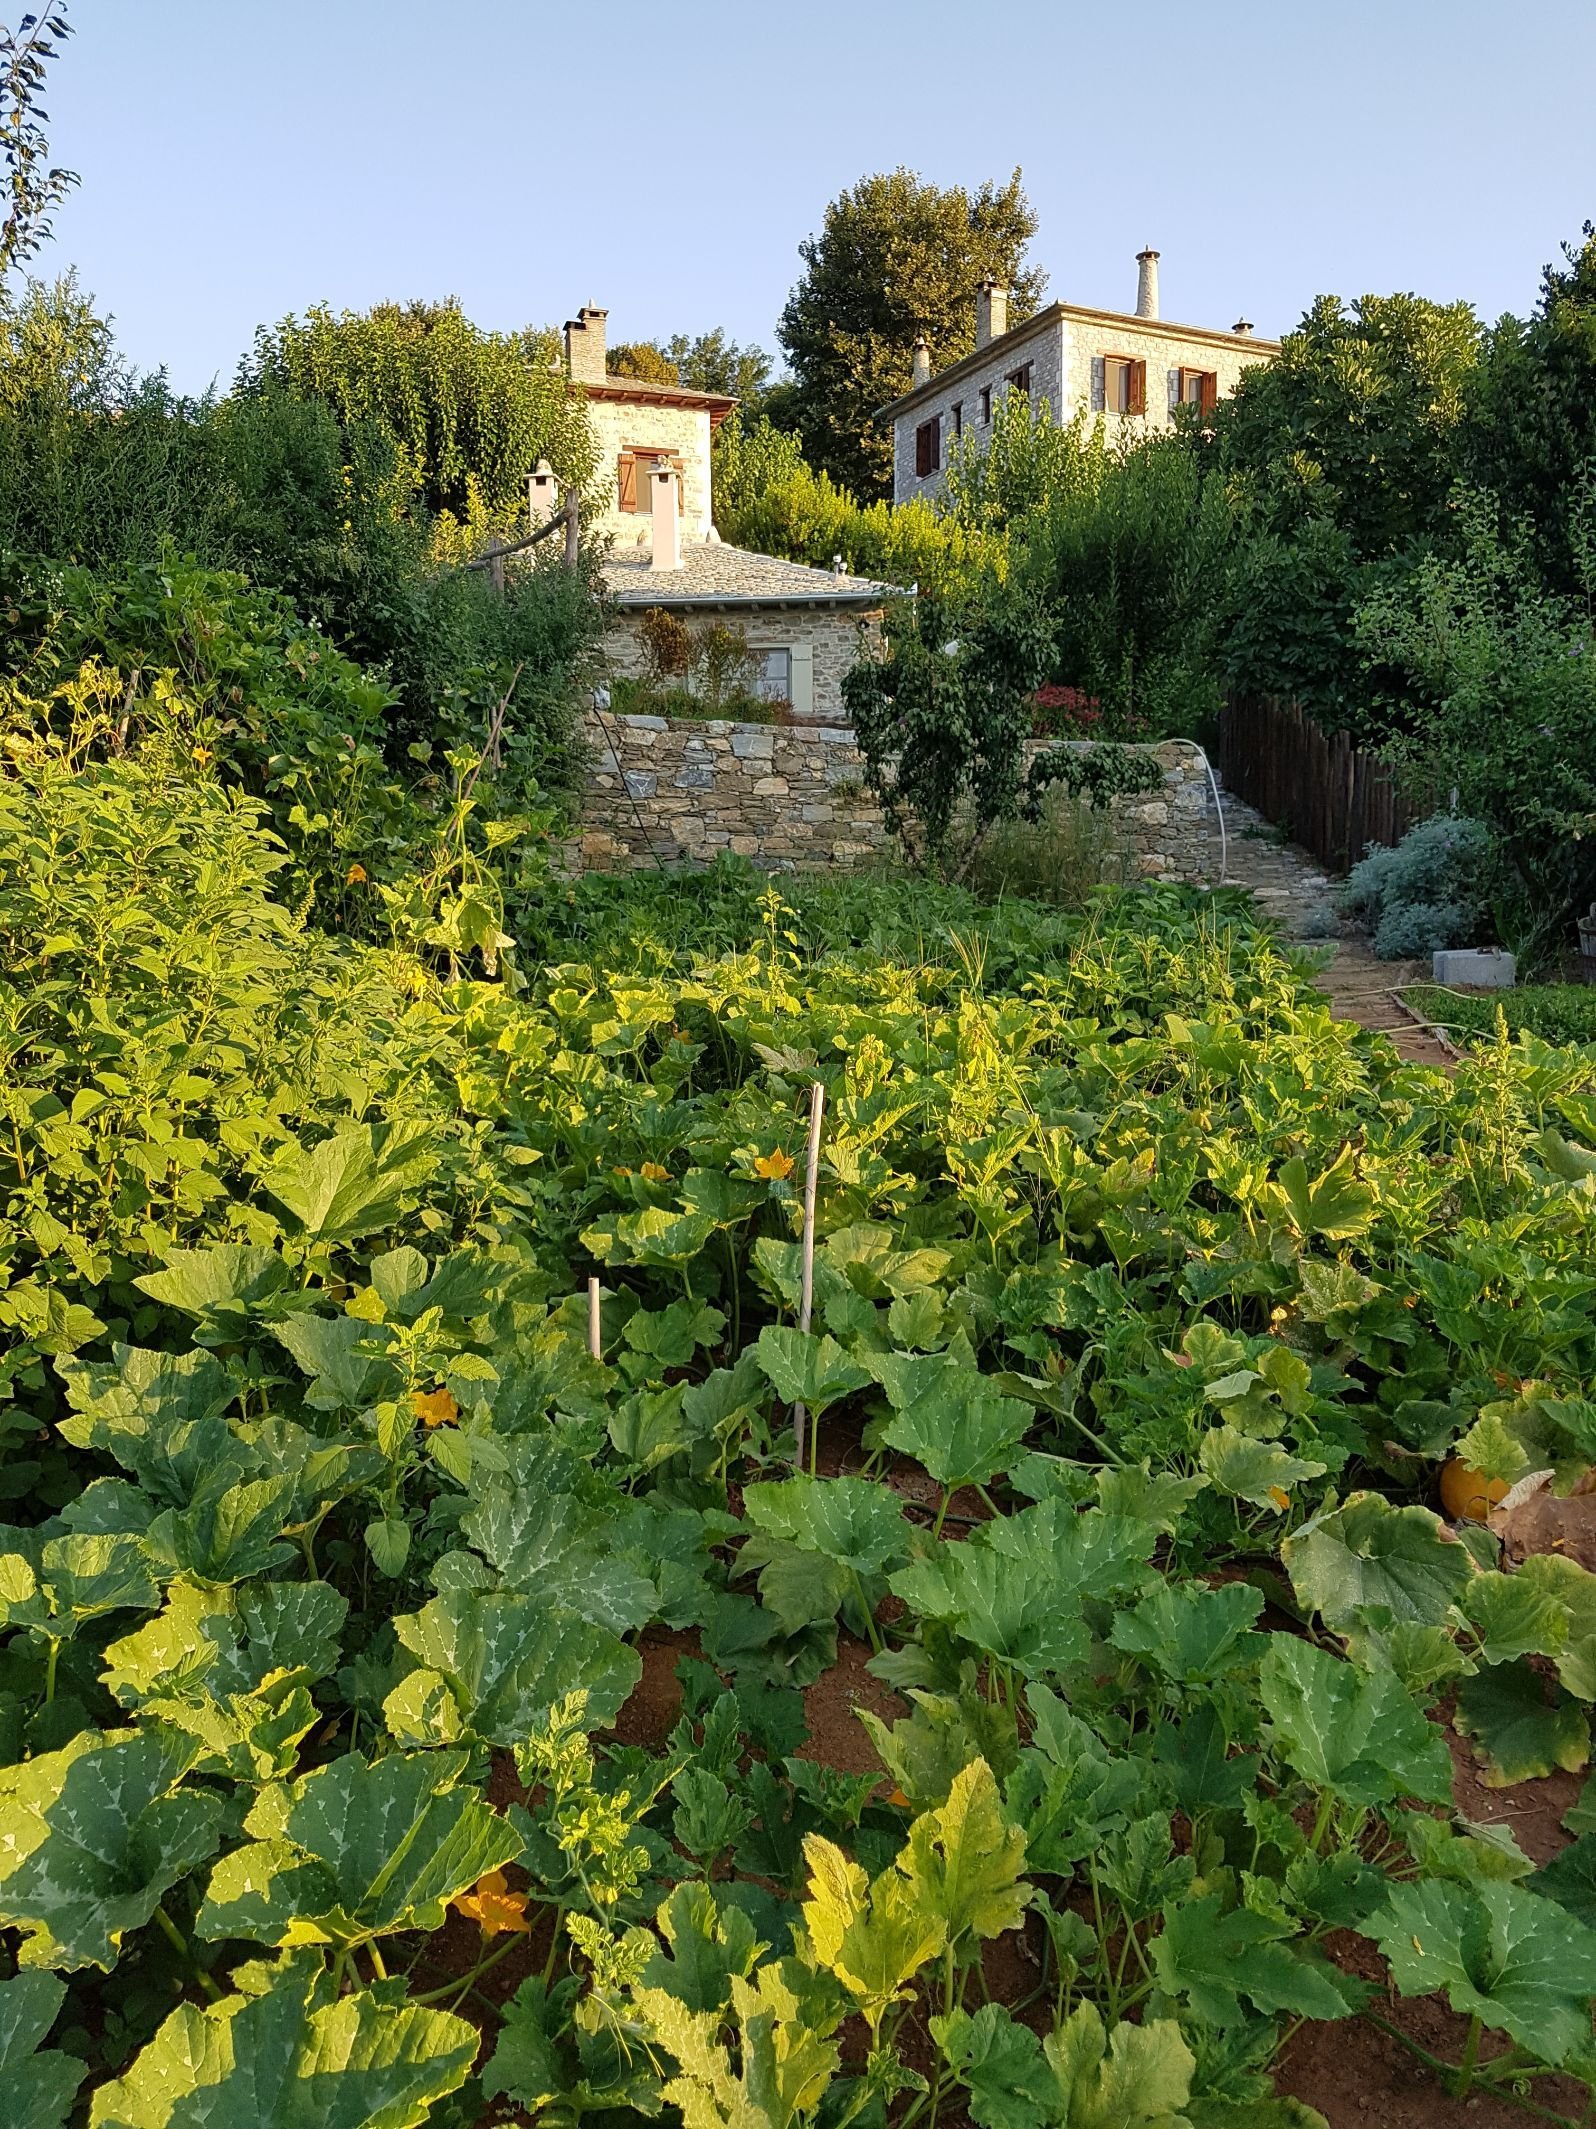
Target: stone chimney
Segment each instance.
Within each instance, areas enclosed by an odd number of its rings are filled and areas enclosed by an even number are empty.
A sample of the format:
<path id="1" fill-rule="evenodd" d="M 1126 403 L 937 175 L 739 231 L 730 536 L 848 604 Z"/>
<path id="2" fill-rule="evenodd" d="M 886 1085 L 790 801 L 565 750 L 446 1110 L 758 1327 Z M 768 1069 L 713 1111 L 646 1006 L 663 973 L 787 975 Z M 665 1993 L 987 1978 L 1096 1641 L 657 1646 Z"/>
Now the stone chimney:
<path id="1" fill-rule="evenodd" d="M 681 536 L 676 472 L 669 464 L 655 463 L 648 475 L 652 525 L 651 570 L 678 570 L 681 566 Z"/>
<path id="2" fill-rule="evenodd" d="M 1156 320 L 1160 317 L 1158 264 L 1160 255 L 1156 249 L 1148 247 L 1137 254 L 1138 272 L 1138 285 L 1136 315 L 1141 318 Z"/>
<path id="3" fill-rule="evenodd" d="M 606 376 L 606 310 L 585 306 L 579 310 L 576 320 L 565 322 L 564 331 L 567 371 L 573 381 L 586 384 L 602 383 Z"/>
<path id="4" fill-rule="evenodd" d="M 976 347 L 982 347 L 1007 332 L 1007 306 L 1009 291 L 1005 285 L 989 279 L 981 285 L 976 298 Z"/>
<path id="5" fill-rule="evenodd" d="M 1254 330 L 1253 322 L 1245 319 L 1239 319 L 1232 327 L 1233 334 L 1239 337 L 1250 337 Z"/>
<path id="6" fill-rule="evenodd" d="M 914 341 L 912 353 L 912 389 L 917 390 L 931 381 L 930 345 L 922 334 Z"/>
<path id="7" fill-rule="evenodd" d="M 528 476 L 529 520 L 531 528 L 535 530 L 549 520 L 560 506 L 559 486 L 547 459 L 540 459 L 532 473 Z"/>

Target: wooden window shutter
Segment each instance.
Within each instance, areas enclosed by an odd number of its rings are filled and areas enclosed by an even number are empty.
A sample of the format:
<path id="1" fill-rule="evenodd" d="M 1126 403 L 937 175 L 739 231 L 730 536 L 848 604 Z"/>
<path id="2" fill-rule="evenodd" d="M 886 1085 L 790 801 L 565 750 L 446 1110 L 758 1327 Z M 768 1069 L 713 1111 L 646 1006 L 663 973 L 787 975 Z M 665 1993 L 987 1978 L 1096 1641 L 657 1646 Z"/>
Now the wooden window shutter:
<path id="1" fill-rule="evenodd" d="M 1126 412 L 1135 415 L 1146 414 L 1146 380 L 1147 366 L 1145 360 L 1136 360 L 1129 364 L 1129 379 Z"/>
<path id="2" fill-rule="evenodd" d="M 634 453 L 627 451 L 620 454 L 618 461 L 618 508 L 623 512 L 635 512 L 637 508 L 637 461 Z"/>
<path id="3" fill-rule="evenodd" d="M 1204 373 L 1200 381 L 1199 406 L 1204 415 L 1210 414 L 1214 411 L 1217 399 L 1217 376 L 1213 373 Z"/>

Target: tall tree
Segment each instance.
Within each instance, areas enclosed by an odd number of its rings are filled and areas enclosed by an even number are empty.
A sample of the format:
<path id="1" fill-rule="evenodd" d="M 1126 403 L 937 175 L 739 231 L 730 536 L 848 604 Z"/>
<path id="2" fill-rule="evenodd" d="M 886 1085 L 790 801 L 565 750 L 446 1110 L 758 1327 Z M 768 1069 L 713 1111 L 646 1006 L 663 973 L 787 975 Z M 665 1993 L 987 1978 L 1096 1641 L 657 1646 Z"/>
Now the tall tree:
<path id="1" fill-rule="evenodd" d="M 622 378 L 670 386 L 680 384 L 677 366 L 655 342 L 618 343 L 609 350 L 606 361 L 607 374 Z"/>
<path id="2" fill-rule="evenodd" d="M 257 335 L 253 356 L 242 366 L 238 382 L 242 394 L 281 395 L 329 404 L 347 434 L 381 432 L 426 509 L 472 527 L 510 522 L 525 508 L 526 475 L 540 458 L 547 458 L 562 481 L 584 485 L 593 467 L 593 448 L 581 402 L 568 391 L 549 332 L 490 333 L 471 324 L 455 301 L 380 305 L 365 313 L 334 313 L 322 305 Z"/>
<path id="3" fill-rule="evenodd" d="M 936 186 L 904 168 L 864 178 L 828 205 L 821 232 L 798 247 L 806 270 L 785 306 L 777 333 L 793 371 L 792 416 L 810 462 L 844 485 L 870 497 L 891 493 L 891 436 L 872 422 L 875 410 L 910 387 L 913 343 L 922 334 L 931 342 L 935 366 L 944 368 L 974 347 L 974 300 L 981 281 L 992 278 L 1010 287 L 1010 319 L 1017 324 L 1036 310 L 1046 276 L 1025 264 L 1026 247 L 1038 227 L 1016 170 L 1002 187 L 988 181 L 976 192 Z"/>
<path id="4" fill-rule="evenodd" d="M 1533 527 L 1540 561 L 1555 585 L 1568 592 L 1578 588 L 1582 571 L 1571 504 L 1596 459 L 1596 224 L 1585 223 L 1581 243 L 1564 245 L 1564 263 L 1544 268 L 1540 303 L 1528 322 L 1505 316 L 1491 333 L 1470 394 L 1465 430 L 1465 453 L 1470 475 L 1501 497 L 1510 517 L 1527 519 Z"/>
<path id="5" fill-rule="evenodd" d="M 1274 362 L 1249 369 L 1236 390 L 1205 420 L 1210 456 L 1269 530 L 1290 534 L 1308 518 L 1330 519 L 1362 557 L 1372 559 L 1433 535 L 1444 524 L 1450 490 L 1457 473 L 1457 443 L 1468 381 L 1479 356 L 1483 332 L 1467 302 L 1438 303 L 1409 293 L 1363 297 L 1347 307 L 1337 296 L 1320 296 L 1284 340 Z"/>
<path id="6" fill-rule="evenodd" d="M 0 25 L 0 145 L 6 168 L 7 203 L 0 229 L 0 275 L 34 255 L 50 235 L 52 211 L 79 181 L 75 172 L 47 165 L 48 146 L 44 128 L 49 116 L 39 103 L 48 62 L 56 56 L 60 43 L 72 34 L 63 5 L 37 14 L 23 14 L 14 32 Z"/>
<path id="7" fill-rule="evenodd" d="M 748 417 L 752 419 L 765 392 L 772 359 L 753 342 L 741 347 L 719 327 L 690 340 L 683 334 L 673 336 L 666 349 L 675 366 L 681 383 L 692 389 L 725 394 L 739 399 Z"/>

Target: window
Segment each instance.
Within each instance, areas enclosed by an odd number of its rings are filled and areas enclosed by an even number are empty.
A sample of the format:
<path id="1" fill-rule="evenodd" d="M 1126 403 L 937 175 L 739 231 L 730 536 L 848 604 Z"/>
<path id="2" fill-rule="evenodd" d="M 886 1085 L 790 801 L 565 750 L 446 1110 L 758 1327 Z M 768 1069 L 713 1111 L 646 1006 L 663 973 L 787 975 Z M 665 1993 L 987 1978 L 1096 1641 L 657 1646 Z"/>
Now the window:
<path id="1" fill-rule="evenodd" d="M 950 410 L 953 437 L 955 441 L 962 437 L 963 427 L 963 414 L 962 401 L 954 403 Z"/>
<path id="2" fill-rule="evenodd" d="M 983 424 L 991 423 L 991 386 L 982 386 L 979 396 L 980 419 Z"/>
<path id="3" fill-rule="evenodd" d="M 1033 365 L 1027 362 L 1008 374 L 1006 380 L 1011 389 L 1030 397 L 1032 386 Z"/>
<path id="4" fill-rule="evenodd" d="M 1107 411 L 1124 415 L 1139 415 L 1145 413 L 1146 365 L 1144 361 L 1111 355 L 1104 358 L 1104 403 Z"/>
<path id="5" fill-rule="evenodd" d="M 791 704 L 792 699 L 792 653 L 788 647 L 758 650 L 755 654 L 758 662 L 754 691 L 767 702 Z"/>
<path id="6" fill-rule="evenodd" d="M 1179 387 L 1178 394 L 1181 403 L 1196 406 L 1204 414 L 1213 411 L 1217 397 L 1217 377 L 1215 373 L 1184 368 L 1178 372 Z"/>
<path id="7" fill-rule="evenodd" d="M 617 508 L 624 513 L 651 514 L 651 499 L 648 475 L 658 464 L 670 465 L 676 476 L 679 516 L 685 516 L 684 461 L 677 455 L 667 451 L 642 447 L 628 447 L 619 454 L 617 465 L 618 491 Z"/>
<path id="8" fill-rule="evenodd" d="M 941 466 L 941 417 L 934 417 L 917 428 L 915 441 L 917 478 L 925 479 L 939 471 Z"/>

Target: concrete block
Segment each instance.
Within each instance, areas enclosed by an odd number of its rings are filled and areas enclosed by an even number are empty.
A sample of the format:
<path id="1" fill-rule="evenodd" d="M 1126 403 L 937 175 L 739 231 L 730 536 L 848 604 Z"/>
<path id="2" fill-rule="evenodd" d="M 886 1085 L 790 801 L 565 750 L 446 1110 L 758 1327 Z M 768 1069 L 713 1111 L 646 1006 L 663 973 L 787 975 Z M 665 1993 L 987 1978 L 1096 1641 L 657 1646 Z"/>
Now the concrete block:
<path id="1" fill-rule="evenodd" d="M 1498 948 L 1437 950 L 1432 957 L 1432 981 L 1450 986 L 1492 989 L 1513 987 L 1516 980 L 1516 966 L 1514 956 Z"/>

